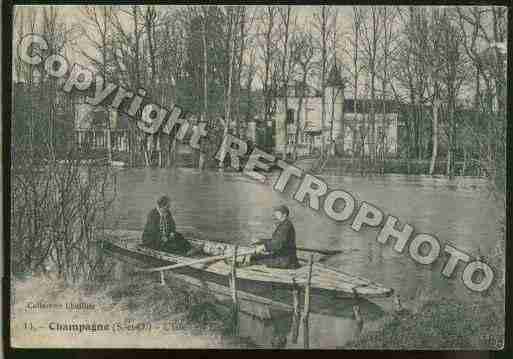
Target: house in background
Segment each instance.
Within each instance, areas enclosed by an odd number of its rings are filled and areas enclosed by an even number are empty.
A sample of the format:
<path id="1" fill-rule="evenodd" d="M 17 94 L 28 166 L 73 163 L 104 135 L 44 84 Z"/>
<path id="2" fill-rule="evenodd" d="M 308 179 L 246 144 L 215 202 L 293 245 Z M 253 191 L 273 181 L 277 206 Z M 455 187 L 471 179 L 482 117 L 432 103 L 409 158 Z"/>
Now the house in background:
<path id="1" fill-rule="evenodd" d="M 394 156 L 398 154 L 399 122 L 399 107 L 395 101 L 385 101 L 377 100 L 374 107 L 375 117 L 375 140 L 371 136 L 371 101 L 364 99 L 360 100 L 346 99 L 344 102 L 344 125 L 345 131 L 343 139 L 340 135 L 336 141 L 339 153 L 343 152 L 344 155 L 349 156 L 354 152 L 360 153 L 363 144 L 364 152 L 368 154 L 374 141 L 378 153 L 382 153 L 386 156 Z"/>
<path id="2" fill-rule="evenodd" d="M 308 85 L 305 87 L 299 82 L 288 84 L 287 109 L 284 93 L 279 94 L 276 100 L 276 112 L 273 118 L 275 122 L 275 135 L 274 150 L 278 153 L 292 153 L 294 143 L 296 143 L 298 155 L 304 156 L 316 153 L 320 150 L 323 136 L 326 144 L 332 142 L 340 131 L 341 120 L 344 104 L 344 84 L 338 69 L 335 65 L 331 70 L 328 77 L 325 96 L 326 114 L 324 128 L 322 128 L 321 118 L 322 114 L 322 97 L 320 91 Z M 299 138 L 295 138 L 298 132 Z M 299 126 L 299 132 L 296 127 Z"/>
<path id="3" fill-rule="evenodd" d="M 285 108 L 285 97 L 282 93 L 276 100 L 276 112 L 273 118 L 275 123 L 274 152 L 288 155 L 293 152 L 293 144 L 297 143 L 297 155 L 302 156 L 319 155 L 322 145 L 322 138 L 332 153 L 349 156 L 352 152 L 361 150 L 362 142 L 366 153 L 368 153 L 372 142 L 370 134 L 370 100 L 357 100 L 345 98 L 345 83 L 337 67 L 333 65 L 328 76 L 325 97 L 325 122 L 322 128 L 322 99 L 320 91 L 309 86 L 305 89 L 297 83 L 289 84 L 288 89 L 287 108 Z M 392 101 L 387 101 L 384 107 L 382 101 L 378 100 L 375 105 L 375 120 L 376 146 L 381 148 L 387 156 L 393 156 L 397 154 L 398 130 L 398 109 Z M 296 138 L 296 125 L 299 125 L 299 138 Z M 303 102 L 300 109 L 301 96 Z M 297 121 L 299 111 L 299 122 Z"/>
<path id="4" fill-rule="evenodd" d="M 126 114 L 120 114 L 115 110 L 98 106 L 93 106 L 85 102 L 85 96 L 79 95 L 74 97 L 74 122 L 75 142 L 78 147 L 87 147 L 91 149 L 103 149 L 109 151 L 129 152 L 129 138 L 130 134 L 129 125 L 130 120 Z"/>

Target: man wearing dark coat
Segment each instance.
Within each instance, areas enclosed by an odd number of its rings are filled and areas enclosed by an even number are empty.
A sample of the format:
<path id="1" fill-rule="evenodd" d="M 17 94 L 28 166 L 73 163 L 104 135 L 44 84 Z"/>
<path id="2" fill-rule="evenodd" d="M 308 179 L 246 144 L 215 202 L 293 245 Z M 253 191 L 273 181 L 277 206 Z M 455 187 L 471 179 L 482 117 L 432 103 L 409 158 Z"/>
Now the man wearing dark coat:
<path id="1" fill-rule="evenodd" d="M 296 251 L 295 230 L 293 225 L 289 218 L 289 210 L 287 206 L 282 205 L 274 209 L 273 216 L 278 223 L 276 228 L 272 235 L 271 239 L 256 241 L 257 246 L 255 251 L 256 255 L 254 258 L 257 263 L 265 264 L 269 267 L 294 269 L 299 267 Z"/>
<path id="2" fill-rule="evenodd" d="M 176 230 L 175 222 L 169 209 L 170 201 L 169 197 L 163 196 L 157 200 L 157 207 L 153 209 L 149 212 L 142 236 L 142 241 L 144 245 L 153 249 L 182 254 L 187 253 L 191 248 L 190 243 L 178 232 Z"/>

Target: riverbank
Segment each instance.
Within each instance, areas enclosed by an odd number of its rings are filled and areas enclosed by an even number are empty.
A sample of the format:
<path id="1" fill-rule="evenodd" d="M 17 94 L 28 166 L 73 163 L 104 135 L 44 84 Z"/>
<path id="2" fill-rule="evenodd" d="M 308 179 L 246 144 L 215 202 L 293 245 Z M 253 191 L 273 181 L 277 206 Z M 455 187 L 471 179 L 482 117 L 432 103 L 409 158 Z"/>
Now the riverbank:
<path id="1" fill-rule="evenodd" d="M 310 156 L 300 158 L 295 161 L 286 160 L 304 171 L 322 174 L 364 176 L 388 174 L 407 175 L 429 175 L 431 160 L 427 159 L 421 159 L 387 158 L 383 161 L 377 161 L 373 169 L 370 165 L 367 157 L 364 161 L 360 158 L 330 156 L 327 161 L 321 163 L 319 157 Z M 146 162 L 141 162 L 132 167 L 128 153 L 115 153 L 110 160 L 107 152 L 97 151 L 79 155 L 75 160 L 80 158 L 83 164 L 92 164 L 101 166 L 110 165 L 114 167 L 139 168 L 147 166 Z M 453 177 L 469 177 L 486 178 L 487 173 L 477 161 L 456 161 L 453 165 Z M 182 144 L 172 162 L 161 165 L 176 168 L 198 168 L 198 155 Z M 447 160 L 440 159 L 435 162 L 434 177 L 447 177 Z M 215 170 L 220 169 L 219 163 L 214 157 L 208 157 L 204 165 L 204 169 Z M 159 167 L 159 158 L 156 152 L 150 157 L 150 167 Z M 225 160 L 224 171 L 242 172 L 231 167 L 229 160 Z M 282 170 L 276 165 L 271 165 L 271 170 Z M 245 156 L 241 160 L 244 165 L 249 158 Z M 60 159 L 59 163 L 64 163 L 70 159 Z M 281 158 L 281 154 L 277 154 L 277 158 Z M 82 158 L 85 154 L 88 158 Z"/>
<path id="2" fill-rule="evenodd" d="M 369 175 L 390 174 L 413 175 L 428 175 L 430 169 L 431 161 L 426 159 L 422 160 L 415 159 L 387 158 L 383 161 L 377 161 L 373 170 L 367 160 L 362 162 L 361 158 L 331 157 L 325 162 L 321 164 L 318 157 L 310 157 L 297 160 L 294 165 L 306 171 L 317 173 L 325 173 L 343 175 Z M 487 174 L 480 168 L 476 162 L 455 161 L 452 175 L 460 177 L 483 177 Z M 447 161 L 443 159 L 436 161 L 433 174 L 438 177 L 447 175 Z"/>
<path id="3" fill-rule="evenodd" d="M 122 347 L 139 348 L 225 348 L 246 349 L 257 348 L 256 344 L 247 339 L 231 336 L 229 311 L 213 304 L 209 296 L 173 282 L 163 286 L 151 280 L 133 280 L 121 283 L 110 283 L 103 285 L 87 285 L 73 287 L 49 278 L 37 277 L 15 282 L 13 287 L 16 299 L 13 309 L 12 334 L 14 347 L 61 347 L 118 348 Z M 424 302 L 419 298 L 398 312 L 391 312 L 376 320 L 364 320 L 363 329 L 355 338 L 344 345 L 342 349 L 437 349 L 461 349 L 496 350 L 502 348 L 504 339 L 504 302 L 491 295 L 471 303 L 460 303 L 451 298 L 428 299 Z M 85 325 L 110 325 L 107 331 L 85 329 L 81 332 L 71 331 L 70 326 L 78 323 Z M 37 328 L 31 333 L 27 334 L 27 325 Z"/>
<path id="4" fill-rule="evenodd" d="M 230 335 L 230 321 L 226 310 L 213 304 L 213 300 L 206 295 L 175 283 L 162 286 L 155 281 L 140 278 L 119 282 L 110 282 L 102 284 L 87 284 L 74 287 L 48 277 L 34 277 L 15 281 L 12 288 L 15 298 L 12 315 L 13 317 L 11 333 L 13 347 L 93 347 L 116 348 L 124 347 L 137 348 L 253 348 L 253 344 Z M 72 325 L 96 325 L 95 330 L 73 331 Z M 26 333 L 32 328 L 32 333 Z M 102 331 L 107 326 L 107 330 Z"/>
<path id="5" fill-rule="evenodd" d="M 504 347 L 505 325 L 505 303 L 503 299 L 490 295 L 470 303 L 463 303 L 450 298 L 430 299 L 409 308 L 405 308 L 397 312 L 388 314 L 377 322 L 371 323 L 365 327 L 357 339 L 347 343 L 342 349 L 353 349 L 370 350 L 375 349 L 414 350 L 500 350 Z"/>

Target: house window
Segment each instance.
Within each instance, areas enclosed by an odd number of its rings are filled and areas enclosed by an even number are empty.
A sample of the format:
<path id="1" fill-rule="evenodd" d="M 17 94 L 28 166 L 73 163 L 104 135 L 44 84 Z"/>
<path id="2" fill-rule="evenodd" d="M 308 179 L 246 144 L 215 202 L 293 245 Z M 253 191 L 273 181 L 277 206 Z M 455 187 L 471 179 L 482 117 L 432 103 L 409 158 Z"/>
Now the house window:
<path id="1" fill-rule="evenodd" d="M 286 118 L 286 123 L 289 124 L 293 124 L 294 122 L 294 109 L 287 109 Z"/>
<path id="2" fill-rule="evenodd" d="M 288 138 L 287 142 L 290 146 L 291 145 L 295 143 L 295 134 L 288 134 Z"/>

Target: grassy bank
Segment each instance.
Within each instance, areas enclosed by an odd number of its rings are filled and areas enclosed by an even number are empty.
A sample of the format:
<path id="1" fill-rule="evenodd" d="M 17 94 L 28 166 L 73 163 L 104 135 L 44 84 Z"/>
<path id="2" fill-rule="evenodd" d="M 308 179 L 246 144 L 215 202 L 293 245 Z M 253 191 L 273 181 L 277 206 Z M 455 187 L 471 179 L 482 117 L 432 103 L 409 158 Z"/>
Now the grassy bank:
<path id="1" fill-rule="evenodd" d="M 374 325 L 372 329 L 364 330 L 357 339 L 346 344 L 343 349 L 400 349 L 453 350 L 458 349 L 473 350 L 496 350 L 503 347 L 504 339 L 504 302 L 490 298 L 485 298 L 481 301 L 472 303 L 462 303 L 446 298 L 438 300 L 430 300 L 425 303 L 417 310 L 405 310 L 385 316 L 378 325 Z"/>
<path id="2" fill-rule="evenodd" d="M 138 278 L 122 283 L 111 282 L 101 285 L 93 284 L 71 287 L 63 282 L 44 277 L 33 277 L 25 280 L 16 280 L 14 284 L 15 302 L 13 309 L 14 320 L 12 329 L 13 345 L 23 347 L 119 347 L 142 348 L 245 348 L 252 347 L 251 343 L 244 342 L 231 335 L 229 310 L 213 304 L 212 298 L 179 284 L 171 284 L 163 286 L 148 278 Z M 49 322 L 78 322 L 101 322 L 129 324 L 151 323 L 152 330 L 119 331 L 115 333 L 108 332 L 104 334 L 57 332 L 48 330 Z M 60 303 L 77 302 L 93 303 L 96 309 L 85 311 L 47 310 L 27 310 L 28 302 Z M 29 321 L 41 328 L 35 333 L 28 335 L 24 326 Z"/>

